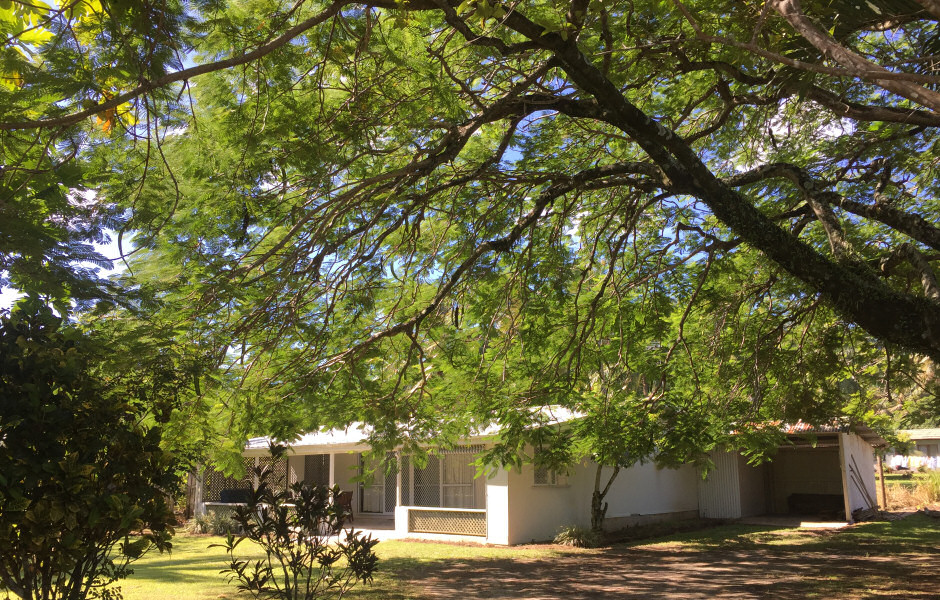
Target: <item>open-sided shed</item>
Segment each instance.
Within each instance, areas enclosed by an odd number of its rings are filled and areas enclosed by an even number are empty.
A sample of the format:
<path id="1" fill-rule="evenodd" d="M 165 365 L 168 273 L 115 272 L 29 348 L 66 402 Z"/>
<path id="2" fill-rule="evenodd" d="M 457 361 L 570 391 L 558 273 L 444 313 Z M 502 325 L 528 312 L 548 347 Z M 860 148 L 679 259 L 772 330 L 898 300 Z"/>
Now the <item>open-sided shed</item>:
<path id="1" fill-rule="evenodd" d="M 700 483 L 698 491 L 700 516 L 707 518 L 737 518 L 769 514 L 809 515 L 852 520 L 856 511 L 877 508 L 876 484 L 874 470 L 874 448 L 886 445 L 885 440 L 866 426 L 845 424 L 817 426 L 799 423 L 784 427 L 787 438 L 770 461 L 753 466 L 736 450 L 717 451 L 712 453 L 714 467 Z"/>

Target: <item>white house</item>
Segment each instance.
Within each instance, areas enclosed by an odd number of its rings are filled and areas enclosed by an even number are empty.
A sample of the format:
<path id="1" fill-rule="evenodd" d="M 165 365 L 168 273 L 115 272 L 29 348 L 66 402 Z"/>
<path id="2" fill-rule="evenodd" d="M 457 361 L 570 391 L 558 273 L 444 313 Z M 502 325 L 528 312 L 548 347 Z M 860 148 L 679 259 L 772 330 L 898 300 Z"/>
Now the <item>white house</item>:
<path id="1" fill-rule="evenodd" d="M 469 437 L 458 447 L 432 454 L 423 468 L 402 456 L 399 469 L 389 472 L 381 464 L 367 464 L 367 432 L 357 428 L 305 434 L 290 445 L 290 457 L 274 468 L 290 482 L 301 480 L 351 491 L 354 525 L 384 520 L 398 537 L 468 541 L 505 545 L 551 540 L 562 525 L 588 527 L 596 464 L 586 458 L 563 474 L 526 465 L 518 469 L 495 468 L 488 475 L 478 476 L 473 456 L 493 442 L 492 431 Z M 869 431 L 832 430 L 816 432 L 814 446 L 794 432 L 794 443 L 783 446 L 774 461 L 759 467 L 748 467 L 737 452 L 713 452 L 715 467 L 705 479 L 692 465 L 668 470 L 647 462 L 621 471 L 607 496 L 608 508 L 605 525 L 609 530 L 648 522 L 694 518 L 736 518 L 749 515 L 788 512 L 787 498 L 794 495 L 812 503 L 815 494 L 825 507 L 838 499 L 846 515 L 869 505 L 868 499 L 875 497 L 872 444 L 880 439 Z M 211 472 L 205 476 L 197 512 L 223 509 L 249 484 Z M 269 460 L 267 438 L 250 439 L 244 454 L 247 466 Z M 373 479 L 363 481 L 361 473 L 375 472 Z"/>
<path id="2" fill-rule="evenodd" d="M 910 440 L 912 447 L 908 454 L 900 454 L 896 452 L 889 453 L 885 458 L 885 464 L 894 469 L 904 469 L 915 471 L 920 469 L 931 470 L 940 469 L 940 427 L 930 429 L 919 429 L 901 430 L 897 432 Z"/>

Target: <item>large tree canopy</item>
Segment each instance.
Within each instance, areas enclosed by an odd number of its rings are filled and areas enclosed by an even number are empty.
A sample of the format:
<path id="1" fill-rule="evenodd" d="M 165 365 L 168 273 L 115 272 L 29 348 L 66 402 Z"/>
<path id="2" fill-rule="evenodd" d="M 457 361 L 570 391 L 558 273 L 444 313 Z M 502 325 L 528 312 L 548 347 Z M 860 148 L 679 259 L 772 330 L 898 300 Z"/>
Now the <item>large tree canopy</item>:
<path id="1" fill-rule="evenodd" d="M 778 0 L 751 4 L 721 0 L 491 2 L 482 0 L 147 2 L 76 0 L 48 10 L 13 0 L 0 8 L 6 44 L 0 65 L 0 150 L 3 154 L 0 266 L 17 286 L 49 291 L 47 270 L 69 266 L 60 248 L 84 231 L 69 221 L 73 210 L 98 210 L 111 224 L 82 212 L 86 246 L 106 226 L 135 235 L 124 304 L 138 296 L 153 299 L 233 376 L 224 384 L 243 424 L 266 422 L 277 433 L 317 424 L 367 419 L 389 436 L 457 433 L 472 420 L 495 417 L 519 431 L 534 407 L 561 404 L 592 414 L 592 432 L 630 428 L 647 441 L 633 452 L 685 453 L 680 440 L 719 437 L 731 424 L 869 411 L 932 395 L 933 360 L 940 359 L 940 294 L 933 268 L 940 257 L 937 173 L 939 6 L 934 0 L 849 2 Z M 17 226 L 43 230 L 26 245 L 14 238 Z M 74 190 L 97 190 L 78 203 Z"/>

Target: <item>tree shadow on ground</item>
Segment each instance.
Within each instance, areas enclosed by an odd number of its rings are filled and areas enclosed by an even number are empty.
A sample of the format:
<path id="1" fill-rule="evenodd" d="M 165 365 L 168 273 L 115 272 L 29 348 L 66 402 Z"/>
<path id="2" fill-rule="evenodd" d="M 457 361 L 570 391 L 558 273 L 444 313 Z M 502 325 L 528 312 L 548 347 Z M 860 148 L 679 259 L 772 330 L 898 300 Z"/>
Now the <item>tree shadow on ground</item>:
<path id="1" fill-rule="evenodd" d="M 681 545 L 617 545 L 594 552 L 571 554 L 539 559 L 473 559 L 424 561 L 417 565 L 410 561 L 390 562 L 382 566 L 417 588 L 426 598 L 497 599 L 524 599 L 665 598 L 676 599 L 725 598 L 737 599 L 770 598 L 781 600 L 812 598 L 866 598 L 899 597 L 914 599 L 938 598 L 940 521 L 901 529 L 895 536 L 878 536 L 878 529 L 802 533 L 794 544 L 780 542 L 789 533 L 764 531 L 748 537 L 734 537 L 719 544 L 713 537 Z"/>

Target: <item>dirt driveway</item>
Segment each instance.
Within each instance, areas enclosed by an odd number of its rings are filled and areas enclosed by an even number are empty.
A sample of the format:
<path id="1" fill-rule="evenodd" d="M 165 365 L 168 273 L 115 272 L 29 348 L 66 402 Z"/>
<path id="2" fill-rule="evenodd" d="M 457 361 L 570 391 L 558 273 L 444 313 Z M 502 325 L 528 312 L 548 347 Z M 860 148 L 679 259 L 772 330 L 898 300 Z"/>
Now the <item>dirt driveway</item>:
<path id="1" fill-rule="evenodd" d="M 889 539 L 849 531 L 771 532 L 727 540 L 719 544 L 663 544 L 615 547 L 539 559 L 478 559 L 437 563 L 403 575 L 427 598 L 470 600 L 481 599 L 540 599 L 651 598 L 688 599 L 722 598 L 737 599 L 871 598 L 940 599 L 940 519 L 935 535 L 896 536 Z"/>

